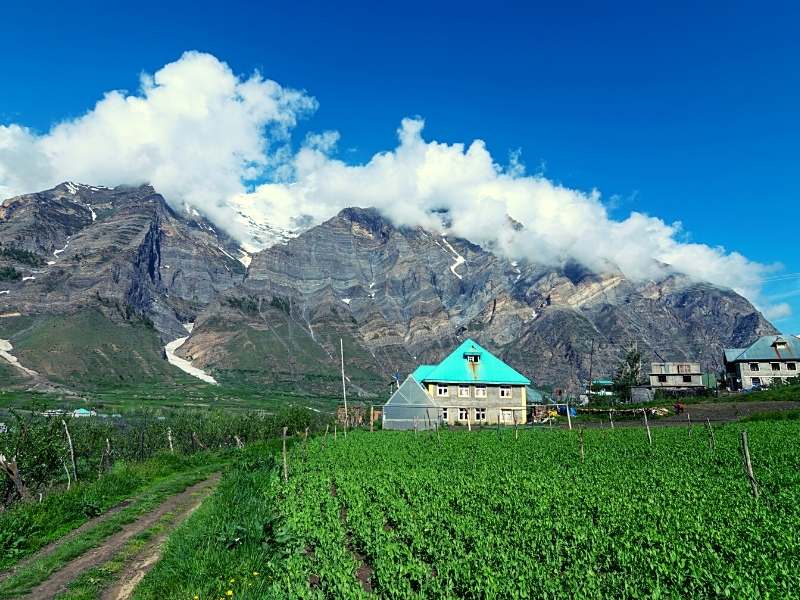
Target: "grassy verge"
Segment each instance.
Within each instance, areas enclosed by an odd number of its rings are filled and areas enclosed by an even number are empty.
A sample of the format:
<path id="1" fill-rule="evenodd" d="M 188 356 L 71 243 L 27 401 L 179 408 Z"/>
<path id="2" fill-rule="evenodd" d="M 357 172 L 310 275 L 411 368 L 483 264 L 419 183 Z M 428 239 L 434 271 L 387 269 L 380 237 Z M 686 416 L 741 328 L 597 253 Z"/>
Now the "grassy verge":
<path id="1" fill-rule="evenodd" d="M 800 409 L 795 410 L 777 411 L 769 411 L 757 412 L 742 419 L 743 422 L 767 421 L 800 420 Z"/>
<path id="2" fill-rule="evenodd" d="M 20 567 L 18 571 L 0 583 L 0 599 L 12 598 L 26 593 L 76 557 L 99 545 L 108 537 L 118 532 L 126 525 L 154 508 L 168 497 L 180 492 L 189 486 L 208 477 L 209 474 L 221 468 L 221 462 L 212 461 L 207 464 L 163 479 L 146 491 L 132 504 L 108 519 L 101 522 L 75 539 L 67 541 L 56 549 L 53 553 Z"/>
<path id="3" fill-rule="evenodd" d="M 308 593 L 307 582 L 301 578 L 282 581 L 290 566 L 302 557 L 296 554 L 287 555 L 277 550 L 284 528 L 277 515 L 279 470 L 275 458 L 279 443 L 248 447 L 225 474 L 215 493 L 170 537 L 161 559 L 137 587 L 134 599 L 186 598 L 275 598 L 298 597 Z M 297 586 L 297 593 L 285 593 L 288 587 Z"/>
<path id="4" fill-rule="evenodd" d="M 26 502 L 0 514 L 0 570 L 5 570 L 49 543 L 64 536 L 93 517 L 103 513 L 124 499 L 140 492 L 177 473 L 200 467 L 210 462 L 210 456 L 206 453 L 187 456 L 162 454 L 141 463 L 117 462 L 109 472 L 96 480 L 74 486 L 71 490 L 51 494 L 45 497 L 42 502 Z"/>

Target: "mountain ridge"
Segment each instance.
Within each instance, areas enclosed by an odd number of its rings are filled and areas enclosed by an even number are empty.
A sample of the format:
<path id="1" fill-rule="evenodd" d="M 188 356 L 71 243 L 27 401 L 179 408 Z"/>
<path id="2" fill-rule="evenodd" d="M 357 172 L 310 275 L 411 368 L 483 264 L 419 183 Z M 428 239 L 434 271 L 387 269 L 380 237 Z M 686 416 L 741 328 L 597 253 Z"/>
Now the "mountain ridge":
<path id="1" fill-rule="evenodd" d="M 19 317 L 0 317 L 0 330 L 14 331 L 22 362 L 26 361 L 23 328 L 9 327 L 14 320 L 62 316 L 92 309 L 116 326 L 132 326 L 139 321 L 162 345 L 186 334 L 184 323 L 195 322 L 193 331 L 175 353 L 224 380 L 246 379 L 257 384 L 322 394 L 338 388 L 338 339 L 343 340 L 353 390 L 365 394 L 382 394 L 394 374 L 410 372 L 417 363 L 438 361 L 464 337 L 473 337 L 537 383 L 577 390 L 587 378 L 590 360 L 594 374 L 610 374 L 626 348 L 636 342 L 647 359 L 694 359 L 718 369 L 723 346 L 743 344 L 776 329 L 744 298 L 729 290 L 673 274 L 660 281 L 634 282 L 616 269 L 600 275 L 573 261 L 557 267 L 506 259 L 464 239 L 415 227 L 397 227 L 373 208 L 346 208 L 327 221 L 252 254 L 214 224 L 189 211 L 176 211 L 150 186 L 106 188 L 65 183 L 50 190 L 8 199 L 0 204 L 0 245 L 32 253 L 42 264 L 32 265 L 0 253 L 0 267 L 13 268 L 31 279 L 0 283 L 0 315 L 19 313 Z M 51 364 L 47 372 L 55 381 L 70 382 Z M 154 377 L 170 371 L 157 366 Z"/>

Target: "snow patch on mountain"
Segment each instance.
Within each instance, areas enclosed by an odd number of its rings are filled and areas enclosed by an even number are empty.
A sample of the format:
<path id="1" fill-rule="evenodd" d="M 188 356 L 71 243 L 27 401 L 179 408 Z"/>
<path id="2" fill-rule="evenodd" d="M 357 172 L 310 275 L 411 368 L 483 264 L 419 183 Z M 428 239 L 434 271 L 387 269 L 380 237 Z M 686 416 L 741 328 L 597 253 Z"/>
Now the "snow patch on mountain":
<path id="1" fill-rule="evenodd" d="M 0 339 L 0 357 L 19 370 L 30 376 L 38 376 L 37 372 L 31 369 L 26 368 L 19 362 L 18 358 L 11 354 L 13 347 L 9 340 Z"/>
<path id="2" fill-rule="evenodd" d="M 192 366 L 190 361 L 177 356 L 175 353 L 185 342 L 189 336 L 179 338 L 168 343 L 164 348 L 168 362 L 186 373 L 207 383 L 216 385 L 217 381 L 211 376 L 206 373 L 202 369 Z M 190 334 L 191 332 L 190 326 L 193 328 L 193 323 L 183 325 Z"/>
<path id="3" fill-rule="evenodd" d="M 458 253 L 448 241 L 445 234 L 442 234 L 442 240 L 447 249 L 453 254 L 455 261 L 451 266 L 450 269 L 453 274 L 461 280 L 462 277 L 456 270 L 459 266 L 466 263 L 466 261 L 464 257 Z"/>

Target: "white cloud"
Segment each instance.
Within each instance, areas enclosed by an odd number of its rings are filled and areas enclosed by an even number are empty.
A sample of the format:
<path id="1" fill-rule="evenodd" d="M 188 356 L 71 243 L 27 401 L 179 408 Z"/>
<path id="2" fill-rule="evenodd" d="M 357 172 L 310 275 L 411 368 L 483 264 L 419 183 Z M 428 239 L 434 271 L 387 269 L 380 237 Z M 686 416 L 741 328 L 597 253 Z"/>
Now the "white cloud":
<path id="1" fill-rule="evenodd" d="M 298 118 L 316 108 L 316 101 L 302 92 L 287 89 L 257 73 L 245 78 L 237 77 L 228 66 L 209 54 L 188 51 L 178 60 L 163 67 L 153 75 L 142 75 L 139 93 L 129 95 L 120 91 L 109 92 L 88 113 L 74 120 L 55 125 L 47 134 L 38 135 L 16 125 L 0 126 L 0 196 L 5 197 L 47 188 L 65 180 L 107 185 L 150 183 L 176 206 L 186 202 L 200 209 L 212 218 L 225 222 L 228 216 L 227 199 L 246 190 L 246 181 L 261 176 L 275 166 L 275 157 Z"/>
<path id="2" fill-rule="evenodd" d="M 764 316 L 770 320 L 778 320 L 786 318 L 792 315 L 791 306 L 787 303 L 780 303 L 764 308 Z"/>
<path id="3" fill-rule="evenodd" d="M 232 217 L 234 207 L 269 219 L 270 225 L 293 230 L 324 221 L 346 206 L 375 206 L 398 225 L 419 225 L 435 230 L 442 229 L 440 211 L 447 210 L 450 231 L 511 258 L 526 258 L 541 264 L 556 265 L 571 257 L 598 271 L 618 267 L 628 276 L 639 279 L 656 278 L 672 270 L 731 288 L 757 300 L 763 278 L 772 268 L 721 248 L 682 241 L 681 225 L 636 212 L 619 221 L 611 218 L 598 190 L 585 192 L 565 187 L 545 178 L 544 168 L 528 176 L 517 149 L 510 154 L 506 167 L 496 163 L 481 139 L 466 145 L 424 140 L 421 118 L 404 119 L 398 131 L 399 144 L 392 150 L 376 154 L 365 164 L 352 165 L 332 157 L 340 136 L 334 131 L 308 135 L 296 154 L 288 146 L 288 137 L 298 118 L 316 109 L 316 101 L 303 92 L 287 89 L 257 73 L 247 77 L 236 76 L 228 66 L 209 54 L 188 51 L 178 60 L 143 78 L 138 93 L 109 92 L 85 116 L 57 125 L 41 136 L 19 125 L 0 126 L 0 197 L 43 189 L 67 179 L 108 186 L 151 182 L 174 206 L 193 205 L 241 240 L 249 242 L 246 222 Z M 508 216 L 525 226 L 521 232 L 509 226 Z M 773 306 L 771 314 L 785 314 L 788 304 Z M 253 188 L 253 181 L 271 181 Z"/>
<path id="4" fill-rule="evenodd" d="M 308 144 L 293 157 L 291 183 L 268 183 L 260 186 L 249 195 L 269 207 L 266 211 L 282 226 L 291 228 L 299 214 L 308 215 L 315 222 L 323 221 L 345 206 L 375 206 L 399 225 L 417 225 L 440 230 L 442 221 L 435 211 L 447 210 L 452 233 L 479 243 L 511 258 L 526 258 L 541 264 L 556 265 L 571 257 L 599 271 L 617 266 L 630 277 L 638 279 L 659 277 L 673 271 L 733 288 L 753 297 L 758 293 L 763 275 L 774 268 L 747 260 L 743 255 L 716 247 L 678 241 L 682 234 L 680 223 L 671 224 L 636 211 L 620 222 L 610 218 L 597 190 L 586 193 L 556 184 L 541 175 L 526 176 L 517 152 L 512 154 L 509 166 L 504 168 L 494 162 L 483 141 L 477 140 L 468 145 L 423 140 L 423 120 L 406 118 L 398 131 L 399 143 L 394 150 L 377 154 L 365 165 L 351 165 L 331 157 L 318 145 Z M 525 226 L 521 232 L 509 226 L 507 215 Z"/>

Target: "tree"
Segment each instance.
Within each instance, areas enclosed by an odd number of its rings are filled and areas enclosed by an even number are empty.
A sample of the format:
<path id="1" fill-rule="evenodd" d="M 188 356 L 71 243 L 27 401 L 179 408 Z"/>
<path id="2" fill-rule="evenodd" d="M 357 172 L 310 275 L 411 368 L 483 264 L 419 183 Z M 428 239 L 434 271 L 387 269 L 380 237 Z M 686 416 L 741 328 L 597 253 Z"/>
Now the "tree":
<path id="1" fill-rule="evenodd" d="M 629 349 L 625 357 L 618 367 L 614 380 L 614 389 L 615 393 L 620 400 L 627 402 L 631 400 L 631 388 L 640 383 L 642 376 L 642 367 L 641 354 L 636 347 Z"/>

